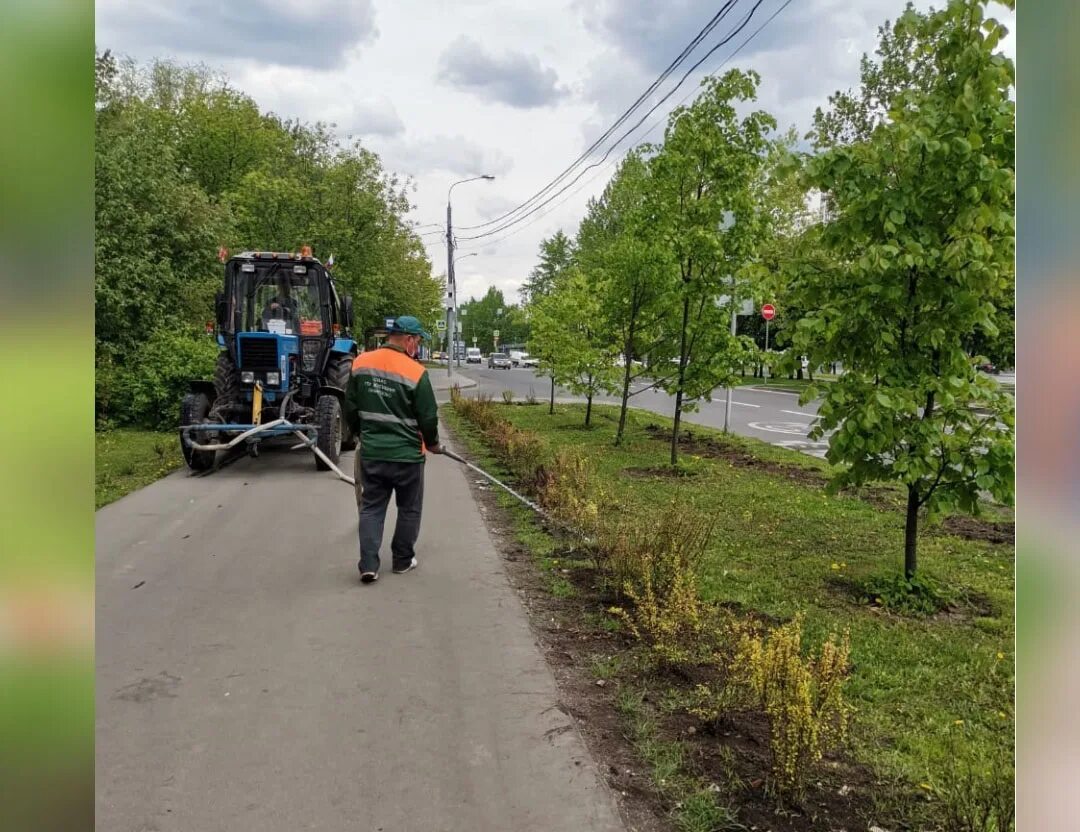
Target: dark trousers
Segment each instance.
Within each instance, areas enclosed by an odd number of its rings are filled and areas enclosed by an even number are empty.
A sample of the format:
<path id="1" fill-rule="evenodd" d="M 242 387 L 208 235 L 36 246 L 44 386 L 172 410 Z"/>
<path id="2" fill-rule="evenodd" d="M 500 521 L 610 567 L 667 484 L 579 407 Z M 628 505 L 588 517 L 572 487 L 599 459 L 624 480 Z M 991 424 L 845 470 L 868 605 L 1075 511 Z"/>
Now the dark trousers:
<path id="1" fill-rule="evenodd" d="M 382 543 L 386 510 L 392 493 L 396 496 L 397 520 L 391 544 L 393 568 L 405 568 L 415 555 L 414 546 L 420 532 L 425 464 L 361 459 L 358 466 L 359 541 L 361 554 L 359 566 L 361 572 L 378 572 L 380 565 L 379 551 Z"/>

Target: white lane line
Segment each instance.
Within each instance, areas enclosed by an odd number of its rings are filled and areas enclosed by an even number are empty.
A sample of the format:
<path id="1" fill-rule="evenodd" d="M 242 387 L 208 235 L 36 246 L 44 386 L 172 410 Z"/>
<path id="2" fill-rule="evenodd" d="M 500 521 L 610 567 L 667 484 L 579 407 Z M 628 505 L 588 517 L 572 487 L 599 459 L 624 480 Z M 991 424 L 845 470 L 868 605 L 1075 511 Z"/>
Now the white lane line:
<path id="1" fill-rule="evenodd" d="M 805 417 L 812 417 L 815 422 L 819 418 L 813 414 L 799 411 L 793 411 L 780 409 L 779 412 L 793 415 L 797 415 Z"/>
<path id="2" fill-rule="evenodd" d="M 762 405 L 733 401 L 732 404 L 734 405 L 745 406 L 755 408 L 760 408 Z"/>
<path id="3" fill-rule="evenodd" d="M 795 396 L 799 396 L 802 394 L 795 391 L 775 390 L 771 390 L 760 387 L 753 386 L 746 389 L 756 392 L 773 394 Z"/>

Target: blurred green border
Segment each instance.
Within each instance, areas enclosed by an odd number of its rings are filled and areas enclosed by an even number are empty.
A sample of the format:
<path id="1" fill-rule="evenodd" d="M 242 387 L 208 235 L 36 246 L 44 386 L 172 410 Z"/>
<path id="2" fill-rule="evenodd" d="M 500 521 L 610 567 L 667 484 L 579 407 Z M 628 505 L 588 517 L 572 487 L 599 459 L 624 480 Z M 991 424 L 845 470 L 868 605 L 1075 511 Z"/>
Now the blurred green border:
<path id="1" fill-rule="evenodd" d="M 4 404 L 0 411 L 0 616 L 0 726 L 0 829 L 79 830 L 93 829 L 93 505 L 93 95 L 94 11 L 92 3 L 10 0 L 5 4 L 0 35 L 0 244 L 0 375 Z"/>
<path id="2" fill-rule="evenodd" d="M 0 379 L 32 407 L 15 407 L 10 395 L 0 413 L 0 529 L 0 604 L 63 616 L 51 638 L 36 646 L 0 644 L 0 780 L 19 801 L 0 801 L 0 829 L 92 829 L 92 619 L 81 602 L 93 592 L 93 156 L 92 81 L 93 5 L 85 1 L 8 0 L 0 33 L 0 198 L 0 299 L 4 312 L 0 336 Z M 1080 5 L 1072 0 L 1045 0 L 1018 4 L 1018 315 L 1022 318 L 1075 279 L 1080 166 L 1076 163 L 1080 126 Z M 1076 580 L 1056 566 L 1054 528 L 1025 526 L 1041 507 L 1025 503 L 1025 425 L 1021 408 L 1019 423 L 1020 500 L 1019 505 L 1018 629 L 1021 648 L 1019 686 L 1021 738 L 1040 725 L 1024 716 L 1040 711 L 1042 673 L 1067 635 L 1055 629 L 1061 601 L 1074 593 Z M 1019 324 L 1019 398 L 1053 392 L 1023 389 L 1031 332 Z M 1022 771 L 1019 784 L 1022 810 L 1026 783 Z M 1058 724 L 1058 738 L 1071 734 Z"/>
<path id="3" fill-rule="evenodd" d="M 1077 661 L 1075 597 L 1080 585 L 1080 570 L 1076 562 L 1077 499 L 1080 494 L 1080 443 L 1076 427 L 1080 422 L 1076 395 L 1068 395 L 1080 382 L 1069 368 L 1080 367 L 1080 343 L 1072 336 L 1056 339 L 1048 335 L 1056 327 L 1074 328 L 1080 313 L 1078 220 L 1080 216 L 1080 64 L 1080 5 L 1073 0 L 1021 0 L 1017 5 L 1017 443 L 1018 492 L 1017 513 L 1017 829 L 1073 829 L 1076 816 L 1063 826 L 1065 812 L 1075 812 L 1076 797 L 1056 787 L 1078 778 L 1077 714 L 1061 704 L 1076 701 L 1076 692 L 1054 688 Z M 1050 439 L 1059 457 L 1056 471 L 1037 470 L 1031 459 L 1038 443 Z M 1052 344 L 1065 344 L 1064 354 Z"/>

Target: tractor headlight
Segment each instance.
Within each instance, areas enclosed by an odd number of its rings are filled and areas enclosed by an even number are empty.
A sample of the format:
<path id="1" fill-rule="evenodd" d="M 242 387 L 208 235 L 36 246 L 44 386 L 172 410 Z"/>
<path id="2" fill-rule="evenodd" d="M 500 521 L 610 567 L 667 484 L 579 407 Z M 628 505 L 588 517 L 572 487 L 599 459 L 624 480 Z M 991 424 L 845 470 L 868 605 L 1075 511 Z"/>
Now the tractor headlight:
<path id="1" fill-rule="evenodd" d="M 243 371 L 241 374 L 241 379 L 242 383 L 247 384 L 253 384 L 255 380 L 254 372 L 250 371 Z"/>
<path id="2" fill-rule="evenodd" d="M 281 378 L 280 377 L 280 373 L 276 372 L 268 372 L 266 375 L 266 382 L 268 386 L 275 387 L 280 385 Z"/>

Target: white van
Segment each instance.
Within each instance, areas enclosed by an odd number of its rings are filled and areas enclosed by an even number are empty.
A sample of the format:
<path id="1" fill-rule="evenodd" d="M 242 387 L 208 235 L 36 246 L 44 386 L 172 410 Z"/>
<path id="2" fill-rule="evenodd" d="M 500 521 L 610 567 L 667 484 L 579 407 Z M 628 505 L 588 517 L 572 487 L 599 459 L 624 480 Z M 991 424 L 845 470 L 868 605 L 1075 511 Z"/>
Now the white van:
<path id="1" fill-rule="evenodd" d="M 510 358 L 512 366 L 517 367 L 538 367 L 538 359 L 531 356 L 526 352 L 520 351 L 510 351 Z"/>
<path id="2" fill-rule="evenodd" d="M 466 363 L 473 363 L 482 364 L 482 358 L 481 349 L 474 347 L 470 347 L 466 349 Z"/>

